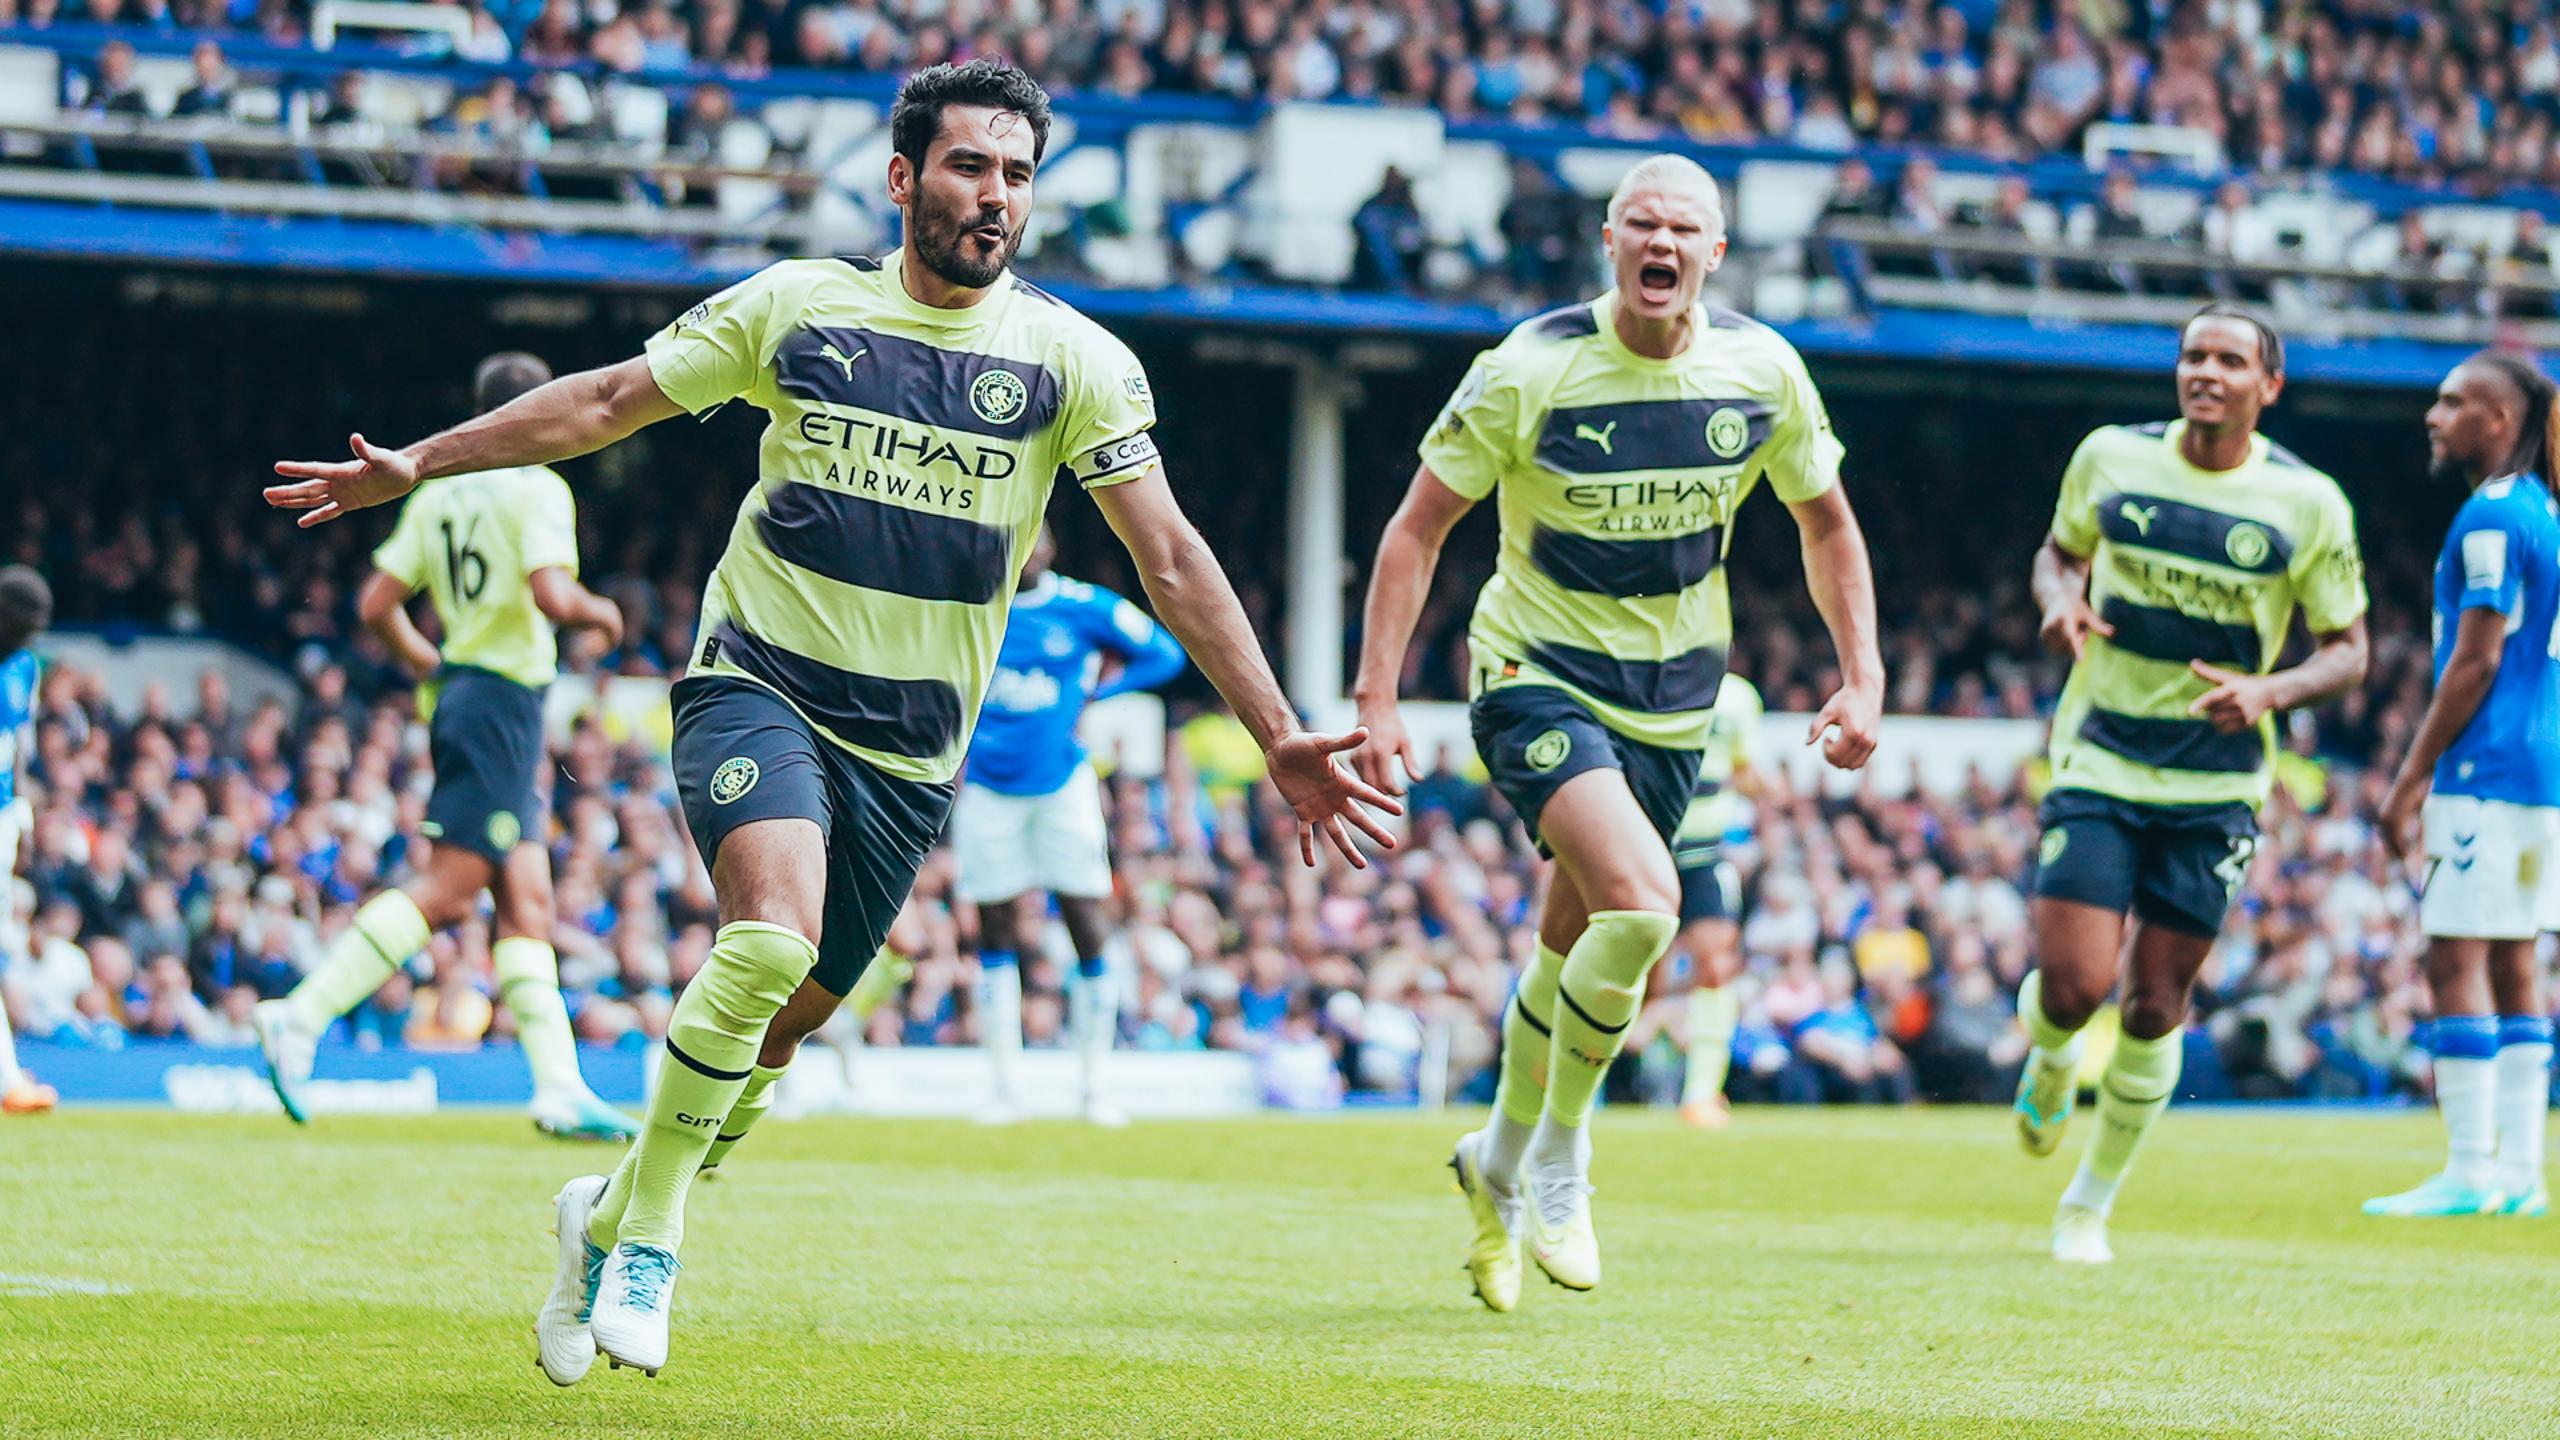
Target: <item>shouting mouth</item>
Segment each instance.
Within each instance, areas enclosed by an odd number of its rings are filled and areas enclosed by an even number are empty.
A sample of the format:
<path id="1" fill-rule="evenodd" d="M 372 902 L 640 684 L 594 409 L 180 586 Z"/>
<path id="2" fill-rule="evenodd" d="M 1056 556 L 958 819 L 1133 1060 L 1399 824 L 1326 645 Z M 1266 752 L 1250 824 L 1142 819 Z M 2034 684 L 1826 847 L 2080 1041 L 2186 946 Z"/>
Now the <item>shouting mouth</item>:
<path id="1" fill-rule="evenodd" d="M 1679 281 L 1679 273 L 1675 266 L 1654 261 L 1641 267 L 1637 276 L 1639 291 L 1649 300 L 1665 301 L 1676 298 Z"/>

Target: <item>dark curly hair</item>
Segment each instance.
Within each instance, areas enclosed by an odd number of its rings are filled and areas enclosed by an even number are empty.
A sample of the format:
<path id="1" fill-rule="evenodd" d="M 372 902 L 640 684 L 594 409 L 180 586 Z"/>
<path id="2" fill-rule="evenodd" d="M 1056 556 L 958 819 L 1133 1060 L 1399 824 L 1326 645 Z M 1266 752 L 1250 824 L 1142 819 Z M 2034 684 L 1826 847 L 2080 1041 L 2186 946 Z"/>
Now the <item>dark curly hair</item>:
<path id="1" fill-rule="evenodd" d="M 12 654 L 50 624 L 54 599 L 48 584 L 38 572 L 26 565 L 10 565 L 0 568 L 0 659 Z"/>
<path id="2" fill-rule="evenodd" d="M 943 110 L 950 105 L 983 106 L 1018 113 L 1032 126 L 1035 162 L 1043 157 L 1052 122 L 1048 97 L 1026 72 L 1000 59 L 980 58 L 958 66 L 938 64 L 916 72 L 901 84 L 890 114 L 892 149 L 921 171 L 930 145 L 941 131 Z"/>

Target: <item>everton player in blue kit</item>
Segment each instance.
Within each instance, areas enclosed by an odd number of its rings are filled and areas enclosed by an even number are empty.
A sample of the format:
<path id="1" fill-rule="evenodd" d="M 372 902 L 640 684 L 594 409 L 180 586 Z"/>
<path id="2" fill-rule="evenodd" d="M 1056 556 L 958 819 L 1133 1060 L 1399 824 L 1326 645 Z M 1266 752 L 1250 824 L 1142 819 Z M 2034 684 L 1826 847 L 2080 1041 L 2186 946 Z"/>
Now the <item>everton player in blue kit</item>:
<path id="1" fill-rule="evenodd" d="M 998 1124 L 1019 1117 L 1021 899 L 1042 889 L 1054 896 L 1079 960 L 1069 991 L 1069 1030 L 1080 1061 L 1083 1115 L 1097 1124 L 1117 1126 L 1126 1120 L 1099 1095 L 1099 1069 L 1115 1037 L 1116 1007 L 1105 980 L 1103 901 L 1112 888 L 1105 816 L 1097 777 L 1077 737 L 1077 724 L 1088 701 L 1161 685 L 1182 671 L 1187 659 L 1177 642 L 1134 605 L 1114 593 L 1051 573 L 1055 544 L 1044 527 L 1024 567 L 952 819 L 958 893 L 979 909 L 981 1040 L 992 1069 L 993 1103 L 979 1118 Z M 1100 675 L 1105 654 L 1119 659 L 1120 671 L 1106 680 Z"/>
<path id="2" fill-rule="evenodd" d="M 2470 488 L 2441 552 L 2434 583 L 2434 697 L 2381 812 L 2383 836 L 2396 854 L 2409 854 L 2422 828 L 2427 866 L 2420 913 L 2435 1008 L 2435 1085 L 2450 1144 L 2447 1168 L 2408 1192 L 2367 1201 L 2366 1214 L 2397 1216 L 2546 1213 L 2543 1150 L 2552 1054 L 2552 1025 L 2537 986 L 2536 939 L 2560 923 L 2560 658 L 2560 526 L 2546 482 L 2555 451 L 2554 385 L 2529 362 L 2512 354 L 2484 351 L 2451 371 L 2427 415 L 2432 478 Z"/>
<path id="3" fill-rule="evenodd" d="M 19 841 L 29 830 L 28 806 L 15 793 L 21 737 L 33 718 L 41 667 L 33 651 L 24 647 L 49 623 L 53 603 L 48 585 L 38 573 L 22 564 L 0 568 L 0 975 L 28 955 L 28 938 L 8 906 L 7 887 L 15 869 Z M 59 1098 L 53 1088 L 36 1082 L 19 1068 L 5 1010 L 0 1008 L 0 1114 L 36 1113 L 53 1109 Z"/>

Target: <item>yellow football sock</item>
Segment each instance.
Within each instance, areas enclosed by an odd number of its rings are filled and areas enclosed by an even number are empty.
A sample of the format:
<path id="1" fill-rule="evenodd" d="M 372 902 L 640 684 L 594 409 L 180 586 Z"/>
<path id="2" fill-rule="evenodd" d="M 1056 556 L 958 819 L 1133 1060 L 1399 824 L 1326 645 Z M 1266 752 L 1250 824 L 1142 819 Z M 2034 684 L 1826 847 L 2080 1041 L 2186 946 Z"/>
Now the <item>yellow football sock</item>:
<path id="1" fill-rule="evenodd" d="M 640 1139 L 627 1154 L 597 1206 L 589 1232 L 598 1244 L 645 1243 L 676 1251 L 682 1241 L 684 1196 L 750 1079 L 765 1030 L 815 963 L 815 947 L 793 930 L 761 922 L 741 921 L 724 926 L 706 963 L 678 1001 L 670 1021 L 665 1055 Z"/>
<path id="2" fill-rule="evenodd" d="M 297 1024 L 307 1031 L 319 1032 L 370 996 L 401 966 L 426 946 L 431 934 L 425 915 L 410 897 L 395 888 L 367 902 L 329 948 L 322 964 L 293 989 L 288 999 Z"/>

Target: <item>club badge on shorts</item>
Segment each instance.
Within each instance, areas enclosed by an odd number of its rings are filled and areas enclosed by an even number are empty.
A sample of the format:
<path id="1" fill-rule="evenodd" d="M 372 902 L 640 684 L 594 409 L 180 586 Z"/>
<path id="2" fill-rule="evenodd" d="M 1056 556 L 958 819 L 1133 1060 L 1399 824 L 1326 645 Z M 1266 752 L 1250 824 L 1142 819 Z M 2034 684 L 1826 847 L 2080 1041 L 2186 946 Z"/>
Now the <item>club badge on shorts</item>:
<path id="1" fill-rule="evenodd" d="M 1524 759 L 1531 768 L 1540 771 L 1551 771 L 1563 762 L 1570 754 L 1572 743 L 1568 734 L 1560 729 L 1552 729 L 1537 737 L 1525 748 Z"/>

